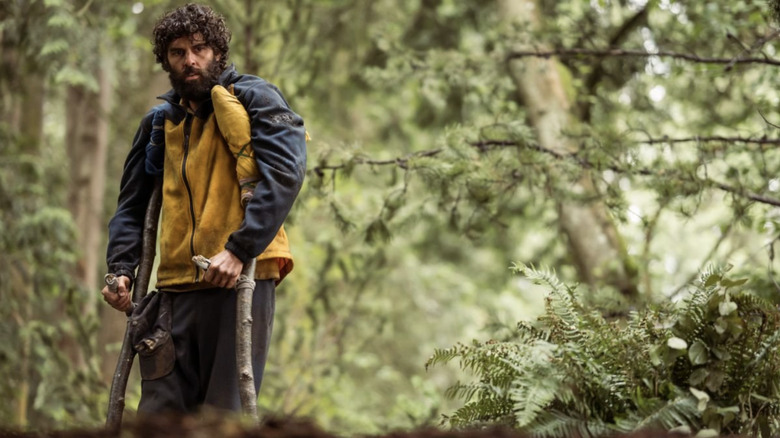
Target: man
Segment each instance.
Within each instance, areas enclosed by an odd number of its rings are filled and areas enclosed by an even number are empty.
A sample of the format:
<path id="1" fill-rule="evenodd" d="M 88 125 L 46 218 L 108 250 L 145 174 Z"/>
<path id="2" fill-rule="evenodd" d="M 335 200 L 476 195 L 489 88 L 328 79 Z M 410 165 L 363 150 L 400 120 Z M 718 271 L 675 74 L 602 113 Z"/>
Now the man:
<path id="1" fill-rule="evenodd" d="M 223 19 L 207 6 L 188 4 L 164 15 L 154 28 L 154 54 L 164 70 L 169 73 L 172 90 L 160 97 L 165 102 L 153 108 L 142 120 L 125 164 L 116 213 L 110 222 L 107 255 L 108 271 L 119 276 L 118 294 L 103 288 L 103 299 L 116 309 L 124 312 L 132 307 L 129 291 L 139 262 L 144 215 L 156 176 L 163 175 L 163 197 L 160 224 L 160 261 L 157 273 L 157 289 L 171 307 L 170 335 L 176 356 L 172 367 L 156 365 L 156 374 L 143 376 L 145 369 L 142 362 L 142 392 L 138 413 L 195 412 L 203 406 L 240 411 L 235 352 L 236 282 L 244 264 L 256 257 L 256 286 L 253 298 L 253 364 L 256 389 L 260 386 L 270 338 L 275 302 L 275 286 L 292 268 L 292 259 L 282 225 L 302 185 L 306 165 L 305 132 L 302 119 L 292 111 L 277 88 L 258 77 L 238 74 L 232 66 L 227 66 L 230 36 Z M 212 262 L 204 273 L 192 263 L 192 256 L 208 256 Z"/>

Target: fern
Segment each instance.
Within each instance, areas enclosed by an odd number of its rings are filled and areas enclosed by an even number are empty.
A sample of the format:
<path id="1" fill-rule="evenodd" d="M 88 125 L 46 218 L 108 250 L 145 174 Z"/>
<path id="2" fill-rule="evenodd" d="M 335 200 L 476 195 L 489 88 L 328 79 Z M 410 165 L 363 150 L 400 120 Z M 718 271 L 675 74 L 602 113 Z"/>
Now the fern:
<path id="1" fill-rule="evenodd" d="M 457 358 L 461 367 L 477 377 L 477 382 L 453 385 L 447 394 L 466 403 L 446 420 L 453 426 L 472 426 L 490 423 L 510 424 L 531 436 L 547 437 L 570 436 L 593 436 L 628 432 L 648 427 L 671 429 L 681 427 L 692 430 L 712 429 L 721 433 L 757 436 L 777 436 L 780 432 L 780 386 L 775 377 L 780 371 L 780 312 L 770 304 L 744 290 L 745 281 L 726 278 L 724 269 L 709 268 L 692 288 L 689 297 L 678 306 L 667 303 L 639 312 L 631 312 L 625 320 L 609 321 L 583 305 L 575 289 L 560 282 L 552 271 L 519 265 L 514 266 L 515 271 L 548 288 L 544 312 L 535 322 L 518 322 L 516 339 L 505 342 L 474 343 L 436 351 L 426 366 L 450 362 Z"/>
<path id="2" fill-rule="evenodd" d="M 634 429 L 655 428 L 660 428 L 669 430 L 682 426 L 688 426 L 694 429 L 699 429 L 700 425 L 697 420 L 700 415 L 697 402 L 695 398 L 689 395 L 685 396 L 680 395 L 675 398 L 656 405 L 656 409 L 649 412 L 645 411 L 641 412 L 641 419 L 632 425 Z"/>

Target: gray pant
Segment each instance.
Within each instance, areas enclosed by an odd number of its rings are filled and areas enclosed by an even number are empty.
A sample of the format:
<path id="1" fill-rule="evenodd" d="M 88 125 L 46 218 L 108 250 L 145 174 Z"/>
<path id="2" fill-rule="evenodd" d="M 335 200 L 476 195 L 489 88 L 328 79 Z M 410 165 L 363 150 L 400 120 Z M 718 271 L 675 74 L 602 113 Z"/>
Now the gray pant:
<path id="1" fill-rule="evenodd" d="M 171 333 L 174 345 L 176 361 L 172 373 L 158 379 L 142 381 L 142 391 L 138 414 L 153 414 L 165 412 L 188 413 L 196 412 L 202 406 L 235 411 L 241 410 L 236 359 L 236 290 L 214 288 L 188 292 L 169 293 L 172 301 L 172 318 Z M 275 285 L 273 280 L 257 280 L 252 303 L 252 354 L 255 388 L 259 390 L 267 357 L 272 330 L 275 307 Z"/>

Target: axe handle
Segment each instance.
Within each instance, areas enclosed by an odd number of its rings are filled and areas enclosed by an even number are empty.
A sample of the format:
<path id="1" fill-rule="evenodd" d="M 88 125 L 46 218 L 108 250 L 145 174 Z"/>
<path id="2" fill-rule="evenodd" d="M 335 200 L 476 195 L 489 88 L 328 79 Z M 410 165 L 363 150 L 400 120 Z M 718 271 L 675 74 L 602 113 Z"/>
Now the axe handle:
<path id="1" fill-rule="evenodd" d="M 141 256 L 136 278 L 132 293 L 132 300 L 135 307 L 147 293 L 151 275 L 154 259 L 156 255 L 156 242 L 158 222 L 162 199 L 162 180 L 159 176 L 155 181 L 154 188 L 149 200 L 144 220 L 142 248 Z M 130 318 L 126 329 L 116 369 L 112 380 L 107 413 L 106 428 L 112 431 L 118 431 L 121 425 L 125 404 L 125 397 L 127 384 L 135 353 L 130 337 Z"/>

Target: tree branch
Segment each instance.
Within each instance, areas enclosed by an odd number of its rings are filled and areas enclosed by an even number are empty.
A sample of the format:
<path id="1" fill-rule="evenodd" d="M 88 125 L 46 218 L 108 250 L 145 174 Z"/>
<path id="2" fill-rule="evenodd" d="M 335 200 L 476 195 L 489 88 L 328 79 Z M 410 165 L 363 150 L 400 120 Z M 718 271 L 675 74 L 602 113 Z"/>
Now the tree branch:
<path id="1" fill-rule="evenodd" d="M 644 176 L 653 176 L 662 177 L 659 173 L 647 168 L 625 168 L 614 165 L 599 166 L 581 157 L 577 154 L 566 154 L 549 149 L 537 144 L 523 143 L 524 147 L 552 156 L 560 160 L 573 160 L 585 169 L 600 169 L 611 170 L 620 174 L 630 174 Z M 383 165 L 395 165 L 404 169 L 408 169 L 408 161 L 414 158 L 436 156 L 444 150 L 440 148 L 417 152 L 401 157 L 385 160 L 377 160 L 357 158 L 349 163 L 330 165 L 326 164 L 314 167 L 313 170 L 318 176 L 322 176 L 325 170 L 338 171 L 354 164 Z M 780 199 L 762 195 L 707 178 L 700 178 L 696 179 L 680 177 L 681 182 L 686 180 L 705 184 L 723 191 L 760 203 L 780 207 Z M 645 144 L 695 142 L 739 142 L 761 144 L 780 144 L 780 139 L 732 137 L 712 136 L 710 137 L 695 137 L 672 139 L 654 139 L 642 140 L 635 142 Z M 502 147 L 521 146 L 520 142 L 509 140 L 485 140 L 468 143 L 481 151 L 485 152 L 495 147 Z M 662 176 L 668 179 L 669 175 Z"/>
<path id="2" fill-rule="evenodd" d="M 584 168 L 589 169 L 600 169 L 611 170 L 620 174 L 631 174 L 645 176 L 662 176 L 650 169 L 644 168 L 625 168 L 614 165 L 599 166 L 581 157 L 576 153 L 570 154 L 565 154 L 549 149 L 537 144 L 524 144 L 527 148 L 550 155 L 558 159 L 569 159 L 575 161 Z M 706 184 L 732 194 L 737 195 L 756 202 L 776 206 L 780 206 L 780 199 L 770 197 L 758 194 L 736 187 L 707 178 L 700 178 L 698 179 L 688 178 L 688 180 Z M 483 141 L 470 144 L 484 151 L 491 146 L 515 146 L 520 144 L 512 141 Z M 780 140 L 762 139 L 748 139 L 740 138 L 740 141 L 753 142 L 771 141 L 778 142 Z M 694 137 L 689 139 L 678 139 L 686 141 L 701 141 L 701 138 Z M 711 141 L 723 141 L 718 137 L 707 137 Z M 679 178 L 684 181 L 687 178 Z M 663 177 L 668 178 L 669 174 Z M 645 143 L 648 141 L 639 141 Z"/>
<path id="3" fill-rule="evenodd" d="M 610 48 L 617 48 L 622 44 L 634 29 L 645 24 L 647 20 L 649 3 L 629 19 L 624 22 L 611 37 L 608 43 Z M 596 64 L 590 74 L 588 74 L 584 82 L 586 91 L 585 95 L 591 96 L 596 94 L 596 89 L 604 78 L 606 71 L 603 59 Z M 579 103 L 582 120 L 588 122 L 591 120 L 591 110 L 594 104 L 590 101 L 586 99 Z M 630 79 L 631 75 L 623 75 L 623 84 Z"/>
<path id="4" fill-rule="evenodd" d="M 643 50 L 605 49 L 557 49 L 546 51 L 515 51 L 508 54 L 507 59 L 516 59 L 526 57 L 538 57 L 547 58 L 555 56 L 562 57 L 595 57 L 599 58 L 612 57 L 661 57 L 685 60 L 696 63 L 711 64 L 722 64 L 727 66 L 732 66 L 736 64 L 766 64 L 776 66 L 780 66 L 780 60 L 768 58 L 761 58 L 749 57 L 723 58 L 701 57 L 697 55 L 666 51 L 650 52 Z"/>
<path id="5" fill-rule="evenodd" d="M 780 139 L 775 138 L 757 137 L 739 137 L 717 136 L 695 136 L 691 137 L 671 138 L 666 137 L 656 138 L 652 138 L 634 141 L 635 144 L 646 144 L 650 145 L 657 144 L 675 144 L 692 142 L 701 143 L 711 143 L 715 142 L 734 143 L 741 143 L 767 145 L 780 145 Z M 521 143 L 509 140 L 486 140 L 469 143 L 481 150 L 486 150 L 494 147 L 513 146 L 517 146 Z"/>
<path id="6" fill-rule="evenodd" d="M 671 138 L 653 138 L 645 140 L 641 140 L 636 143 L 645 144 L 660 144 L 664 143 L 673 144 L 690 142 L 705 143 L 717 142 L 734 143 L 742 143 L 766 145 L 780 145 L 780 139 L 775 139 L 762 137 L 758 138 L 740 137 L 710 136 L 693 136 L 695 137 Z"/>
<path id="7" fill-rule="evenodd" d="M 439 148 L 431 150 L 417 152 L 401 157 L 385 160 L 374 160 L 357 157 L 348 163 L 344 163 L 332 165 L 326 164 L 316 166 L 312 169 L 317 175 L 321 176 L 325 170 L 334 170 L 332 171 L 343 169 L 353 164 L 382 165 L 396 165 L 403 169 L 408 169 L 408 162 L 412 159 L 417 158 L 434 156 L 442 152 L 444 150 Z"/>

